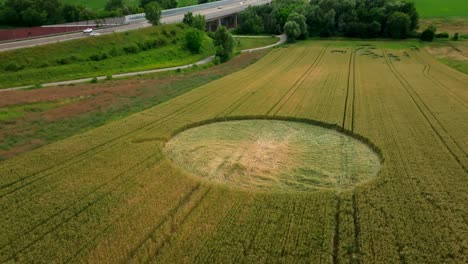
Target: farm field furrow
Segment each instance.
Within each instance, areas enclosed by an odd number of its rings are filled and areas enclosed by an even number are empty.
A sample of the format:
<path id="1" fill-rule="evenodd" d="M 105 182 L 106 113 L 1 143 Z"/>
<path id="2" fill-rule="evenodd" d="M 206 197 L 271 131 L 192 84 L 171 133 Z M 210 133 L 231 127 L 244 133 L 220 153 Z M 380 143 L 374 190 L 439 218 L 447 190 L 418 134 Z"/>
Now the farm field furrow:
<path id="1" fill-rule="evenodd" d="M 227 262 L 262 263 L 462 263 L 466 262 L 468 180 L 466 168 L 468 105 L 468 77 L 439 63 L 423 51 L 402 47 L 392 48 L 381 42 L 361 42 L 307 41 L 274 49 L 256 63 L 238 72 L 214 81 L 152 108 L 87 132 L 34 150 L 0 163 L 0 262 L 145 263 L 223 263 Z M 182 169 L 165 154 L 166 144 L 176 134 L 196 123 L 202 124 L 216 118 L 220 120 L 238 117 L 292 119 L 301 118 L 359 135 L 362 142 L 369 140 L 382 160 L 380 171 L 375 178 L 347 189 L 336 186 L 332 189 L 302 191 L 238 188 L 203 178 Z M 344 157 L 337 163 L 345 175 L 353 173 Z M 341 154 L 358 155 L 340 141 Z M 329 158 L 324 155 L 317 163 L 326 163 Z"/>

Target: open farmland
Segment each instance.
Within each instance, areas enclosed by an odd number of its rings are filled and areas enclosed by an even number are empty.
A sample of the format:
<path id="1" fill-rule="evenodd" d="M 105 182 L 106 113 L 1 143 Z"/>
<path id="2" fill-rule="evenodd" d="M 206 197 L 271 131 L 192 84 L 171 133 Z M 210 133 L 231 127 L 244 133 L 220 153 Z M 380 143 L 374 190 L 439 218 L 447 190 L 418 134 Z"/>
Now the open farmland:
<path id="1" fill-rule="evenodd" d="M 444 17 L 468 17 L 468 6 L 465 0 L 451 0 L 447 1 L 441 0 L 413 0 L 419 13 L 423 18 Z"/>
<path id="2" fill-rule="evenodd" d="M 275 49 L 259 61 L 245 69 L 205 85 L 148 110 L 62 141 L 57 142 L 0 163 L 0 262 L 174 263 L 277 262 L 290 263 L 465 263 L 467 254 L 468 144 L 468 76 L 439 63 L 426 53 L 403 42 L 343 42 L 313 41 Z M 384 157 L 382 166 L 376 178 L 354 187 L 304 191 L 284 190 L 271 191 L 233 187 L 227 184 L 213 183 L 181 169 L 164 155 L 165 145 L 175 134 L 208 120 L 245 119 L 251 118 L 303 121 L 352 134 Z M 318 157 L 314 162 L 319 164 L 328 157 Z"/>

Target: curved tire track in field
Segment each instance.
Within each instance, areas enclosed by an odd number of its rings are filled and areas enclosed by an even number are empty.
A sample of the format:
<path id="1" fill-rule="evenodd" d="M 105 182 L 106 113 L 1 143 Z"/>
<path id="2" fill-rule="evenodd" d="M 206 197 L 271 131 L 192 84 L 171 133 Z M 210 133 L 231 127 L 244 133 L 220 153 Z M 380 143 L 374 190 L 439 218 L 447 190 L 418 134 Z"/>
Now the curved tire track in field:
<path id="1" fill-rule="evenodd" d="M 328 46 L 325 46 L 319 54 L 315 60 L 311 65 L 296 81 L 285 93 L 280 99 L 279 101 L 272 106 L 266 114 L 268 115 L 278 106 L 279 106 L 273 114 L 273 115 L 277 115 L 277 114 L 284 106 L 303 84 L 310 76 L 314 71 L 320 63 L 322 59 L 328 48 Z M 284 99 L 285 99 L 282 103 L 280 102 Z"/>
<path id="2" fill-rule="evenodd" d="M 406 91 L 415 105 L 423 116 L 426 121 L 454 159 L 465 172 L 468 173 L 468 169 L 460 158 L 467 157 L 466 153 L 446 130 L 432 112 L 431 112 L 429 107 L 427 106 L 407 80 L 398 72 L 396 68 L 388 57 L 386 51 L 382 49 L 385 61 L 391 71 Z M 445 136 L 449 138 L 458 149 L 460 151 L 465 155 L 460 157 L 456 154 L 454 150 L 449 146 L 447 141 L 441 133 L 444 132 Z M 434 125 L 438 125 L 443 131 L 439 131 Z M 435 123 L 430 121 L 431 117 L 435 120 Z M 424 112 L 424 108 L 427 109 Z"/>
<path id="3" fill-rule="evenodd" d="M 424 66 L 423 73 L 429 79 L 438 87 L 445 92 L 450 95 L 451 98 L 458 102 L 466 109 L 468 109 L 468 103 L 459 98 L 458 96 L 445 85 L 441 82 L 439 81 L 430 74 L 430 71 L 432 67 L 431 65 L 427 63 L 422 59 L 414 52 L 410 51 L 410 52 L 413 56 L 412 57 L 418 62 L 422 65 Z"/>
<path id="4" fill-rule="evenodd" d="M 281 77 L 282 75 L 283 74 L 278 74 L 260 87 L 256 89 L 254 93 L 251 92 L 246 94 L 242 97 L 237 100 L 232 104 L 224 111 L 217 116 L 217 117 L 226 116 L 230 115 L 240 107 L 247 101 L 255 94 L 269 87 L 269 83 L 274 80 Z M 303 58 L 304 58 L 308 51 L 309 50 L 304 50 L 294 61 L 289 64 L 285 65 L 285 67 L 280 71 L 285 72 L 286 72 L 290 70 Z M 232 107 L 232 109 L 228 109 Z"/>

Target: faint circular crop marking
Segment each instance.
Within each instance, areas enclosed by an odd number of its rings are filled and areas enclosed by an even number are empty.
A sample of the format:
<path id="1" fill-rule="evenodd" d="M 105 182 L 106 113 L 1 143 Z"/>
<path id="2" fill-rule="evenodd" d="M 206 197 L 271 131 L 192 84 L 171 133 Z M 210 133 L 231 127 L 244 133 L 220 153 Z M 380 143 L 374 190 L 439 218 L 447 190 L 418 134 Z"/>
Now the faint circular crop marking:
<path id="1" fill-rule="evenodd" d="M 356 138 L 325 127 L 299 122 L 280 120 L 251 119 L 216 122 L 187 129 L 175 135 L 172 139 L 168 141 L 164 149 L 165 154 L 182 169 L 195 175 L 218 183 L 240 188 L 250 189 L 296 191 L 309 191 L 325 189 L 349 189 L 362 182 L 368 181 L 375 177 L 381 168 L 382 159 L 369 145 Z"/>

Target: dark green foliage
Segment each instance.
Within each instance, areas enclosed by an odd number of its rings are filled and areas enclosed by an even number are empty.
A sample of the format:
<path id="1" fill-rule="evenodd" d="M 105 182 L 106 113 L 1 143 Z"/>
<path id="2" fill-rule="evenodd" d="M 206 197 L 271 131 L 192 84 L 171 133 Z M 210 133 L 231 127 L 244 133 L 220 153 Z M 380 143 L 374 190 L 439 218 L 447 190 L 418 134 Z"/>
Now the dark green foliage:
<path id="1" fill-rule="evenodd" d="M 14 62 L 13 62 L 9 64 L 4 68 L 5 71 L 14 72 L 21 70 L 23 67 L 24 69 L 24 67 Z"/>
<path id="2" fill-rule="evenodd" d="M 407 14 L 400 12 L 395 12 L 391 15 L 390 15 L 387 21 L 387 33 L 389 37 L 396 39 L 401 39 L 405 38 L 409 35 L 410 31 L 411 22 L 410 18 Z"/>
<path id="3" fill-rule="evenodd" d="M 193 13 L 191 12 L 189 12 L 185 14 L 183 19 L 183 23 L 188 25 L 191 26 L 192 26 L 194 18 Z"/>
<path id="4" fill-rule="evenodd" d="M 153 3 L 157 3 L 163 9 L 167 9 L 176 8 L 177 6 L 177 0 L 140 0 L 140 7 L 145 8 L 148 4 Z"/>
<path id="5" fill-rule="evenodd" d="M 160 23 L 161 15 L 162 10 L 160 5 L 158 3 L 154 2 L 151 2 L 145 6 L 146 19 L 148 19 L 152 25 L 157 25 Z"/>
<path id="6" fill-rule="evenodd" d="M 192 27 L 193 27 L 201 31 L 205 31 L 206 27 L 206 23 L 205 16 L 201 15 L 202 14 L 199 14 L 195 15 L 193 20 Z"/>
<path id="7" fill-rule="evenodd" d="M 308 32 L 307 28 L 306 19 L 304 15 L 294 12 L 295 13 L 291 13 L 288 18 L 288 22 L 295 22 L 299 27 L 299 34 L 296 38 L 306 39 Z M 285 25 L 285 33 L 286 31 L 286 26 L 287 22 Z"/>
<path id="8" fill-rule="evenodd" d="M 184 15 L 183 23 L 197 29 L 201 31 L 205 31 L 206 23 L 204 15 L 198 14 L 194 16 L 191 12 L 188 12 L 188 13 Z"/>
<path id="9" fill-rule="evenodd" d="M 446 32 L 441 32 L 443 33 L 439 33 L 435 34 L 435 38 L 449 38 L 449 34 Z"/>
<path id="10" fill-rule="evenodd" d="M 301 35 L 301 31 L 299 23 L 298 25 L 295 21 L 289 21 L 285 23 L 284 30 L 287 36 L 289 42 L 295 42 L 297 38 Z"/>
<path id="11" fill-rule="evenodd" d="M 452 39 L 452 40 L 457 41 L 459 40 L 459 33 L 457 32 L 458 33 L 454 33 L 454 35 Z"/>
<path id="12" fill-rule="evenodd" d="M 123 0 L 108 0 L 106 3 L 105 10 L 110 11 L 114 10 L 123 9 L 124 7 L 124 5 Z"/>
<path id="13" fill-rule="evenodd" d="M 435 36 L 436 28 L 432 26 L 430 26 L 422 32 L 420 38 L 422 41 L 426 41 L 430 42 L 434 40 Z"/>
<path id="14" fill-rule="evenodd" d="M 403 38 L 408 36 L 417 29 L 419 17 L 413 3 L 409 3 L 399 0 L 378 0 L 374 1 L 366 0 L 313 0 L 309 1 L 293 0 L 274 0 L 271 6 L 266 6 L 250 7 L 240 13 L 239 18 L 240 25 L 238 29 L 238 33 L 249 34 L 267 33 L 274 34 L 278 34 L 284 32 L 284 26 L 287 21 L 295 21 L 299 26 L 301 30 L 301 36 L 298 38 L 305 38 L 306 35 L 326 37 L 331 36 L 342 36 L 366 38 L 384 37 L 391 36 L 389 37 Z M 302 22 L 294 12 L 304 17 L 307 31 L 307 35 L 303 33 L 304 26 Z M 403 25 L 395 23 L 398 19 L 401 23 L 400 14 L 404 14 L 405 16 Z M 260 23 L 260 17 L 263 23 Z M 292 14 L 293 18 L 289 18 Z"/>
<path id="15" fill-rule="evenodd" d="M 216 48 L 216 57 L 219 57 L 220 61 L 224 62 L 228 61 L 232 57 L 235 46 L 235 42 L 234 39 L 227 29 L 226 27 L 222 26 L 217 29 L 217 30 L 214 35 L 214 44 Z"/>
<path id="16" fill-rule="evenodd" d="M 194 53 L 199 53 L 203 42 L 204 36 L 203 32 L 196 30 L 191 30 L 193 31 L 189 31 L 186 35 L 186 44 L 188 49 Z"/>
<path id="17" fill-rule="evenodd" d="M 238 33 L 243 34 L 258 34 L 264 32 L 264 26 L 263 19 L 258 13 L 257 15 L 256 8 L 258 7 L 254 7 L 250 6 L 252 7 L 248 7 L 245 11 L 240 13 L 238 18 L 241 22 L 238 28 Z"/>
<path id="18" fill-rule="evenodd" d="M 123 48 L 124 52 L 128 54 L 134 54 L 139 52 L 140 50 L 139 46 L 137 44 L 134 44 L 127 46 Z"/>

